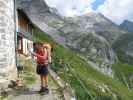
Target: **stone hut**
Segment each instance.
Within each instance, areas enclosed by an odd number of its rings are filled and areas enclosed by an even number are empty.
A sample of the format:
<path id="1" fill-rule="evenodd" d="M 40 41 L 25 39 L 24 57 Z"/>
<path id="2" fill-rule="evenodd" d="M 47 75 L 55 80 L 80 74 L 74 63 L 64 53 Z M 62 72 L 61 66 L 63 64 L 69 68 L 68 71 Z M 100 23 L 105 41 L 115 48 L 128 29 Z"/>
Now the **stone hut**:
<path id="1" fill-rule="evenodd" d="M 2 87 L 4 83 L 4 86 L 6 86 L 10 80 L 14 80 L 18 77 L 17 76 L 16 61 L 15 56 L 16 58 L 15 53 L 15 39 L 16 35 L 14 34 L 16 34 L 15 29 L 15 0 L 0 0 L 0 87 Z"/>

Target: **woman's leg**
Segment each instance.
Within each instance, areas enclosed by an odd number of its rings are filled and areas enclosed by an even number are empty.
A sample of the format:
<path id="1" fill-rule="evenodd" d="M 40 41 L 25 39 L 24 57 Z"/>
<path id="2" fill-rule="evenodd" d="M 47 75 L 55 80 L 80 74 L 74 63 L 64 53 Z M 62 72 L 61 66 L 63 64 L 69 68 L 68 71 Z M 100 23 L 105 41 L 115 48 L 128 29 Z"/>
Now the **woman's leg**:
<path id="1" fill-rule="evenodd" d="M 39 92 L 42 93 L 40 92 L 44 92 L 44 86 L 43 75 L 40 75 L 41 87 Z"/>
<path id="2" fill-rule="evenodd" d="M 44 75 L 46 76 L 43 76 L 43 78 L 45 85 L 46 89 L 48 86 L 48 75 Z"/>
<path id="3" fill-rule="evenodd" d="M 41 84 L 41 88 L 45 86 L 44 85 L 43 77 L 44 76 L 40 75 Z"/>

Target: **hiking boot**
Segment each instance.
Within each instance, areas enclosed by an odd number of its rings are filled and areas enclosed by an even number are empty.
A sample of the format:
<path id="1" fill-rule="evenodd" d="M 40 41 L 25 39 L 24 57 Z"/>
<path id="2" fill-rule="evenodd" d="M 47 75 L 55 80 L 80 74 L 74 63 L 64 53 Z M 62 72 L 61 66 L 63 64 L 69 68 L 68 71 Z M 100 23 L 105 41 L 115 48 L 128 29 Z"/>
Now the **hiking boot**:
<path id="1" fill-rule="evenodd" d="M 45 92 L 44 89 L 44 87 L 41 87 L 40 91 L 39 89 L 39 93 Z"/>
<path id="2" fill-rule="evenodd" d="M 49 89 L 46 87 L 45 86 L 44 91 L 47 93 L 49 93 Z"/>

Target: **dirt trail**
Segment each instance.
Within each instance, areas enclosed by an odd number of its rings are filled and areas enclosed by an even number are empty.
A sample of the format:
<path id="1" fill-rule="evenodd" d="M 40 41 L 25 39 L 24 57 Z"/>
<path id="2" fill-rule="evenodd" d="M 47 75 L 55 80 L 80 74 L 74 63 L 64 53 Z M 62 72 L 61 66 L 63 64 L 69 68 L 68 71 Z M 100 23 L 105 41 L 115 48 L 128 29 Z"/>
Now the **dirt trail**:
<path id="1" fill-rule="evenodd" d="M 60 91 L 59 92 L 59 88 L 54 81 L 50 78 L 49 85 L 50 83 L 49 87 L 50 91 L 49 94 L 46 94 L 42 95 L 38 93 L 38 91 L 40 88 L 39 77 L 38 80 L 33 85 L 28 87 L 28 90 L 23 91 L 19 91 L 18 94 L 15 90 L 15 93 L 11 95 L 10 94 L 7 100 L 63 100 L 63 97 Z"/>

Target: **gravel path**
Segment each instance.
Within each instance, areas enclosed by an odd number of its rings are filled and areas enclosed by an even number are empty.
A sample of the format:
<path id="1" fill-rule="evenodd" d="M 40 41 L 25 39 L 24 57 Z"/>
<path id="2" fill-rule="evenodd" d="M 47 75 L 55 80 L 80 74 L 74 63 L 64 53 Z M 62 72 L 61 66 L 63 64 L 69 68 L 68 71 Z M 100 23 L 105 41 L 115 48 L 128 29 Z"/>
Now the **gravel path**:
<path id="1" fill-rule="evenodd" d="M 50 91 L 49 94 L 43 94 L 43 95 L 38 93 L 38 91 L 40 88 L 39 77 L 37 81 L 37 82 L 31 86 L 27 87 L 30 89 L 24 91 L 20 91 L 17 93 L 18 92 L 14 93 L 8 97 L 8 100 L 63 100 L 62 94 L 59 90 L 59 88 L 54 81 L 50 78 L 49 85 L 50 83 L 49 87 Z"/>

